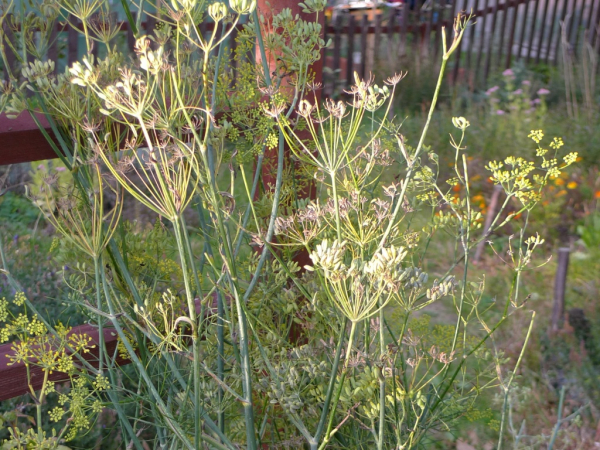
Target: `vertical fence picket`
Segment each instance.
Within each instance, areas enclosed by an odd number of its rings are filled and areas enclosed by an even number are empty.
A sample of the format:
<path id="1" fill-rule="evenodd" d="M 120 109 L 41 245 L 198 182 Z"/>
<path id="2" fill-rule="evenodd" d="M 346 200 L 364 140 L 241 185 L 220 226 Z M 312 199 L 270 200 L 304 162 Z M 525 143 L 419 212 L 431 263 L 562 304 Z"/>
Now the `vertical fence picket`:
<path id="1" fill-rule="evenodd" d="M 389 58 L 394 54 L 393 49 L 393 35 L 394 31 L 395 11 L 393 8 L 390 8 L 387 26 L 387 53 Z"/>
<path id="2" fill-rule="evenodd" d="M 407 34 L 409 23 L 409 17 L 408 4 L 404 3 L 402 10 L 401 25 L 401 29 L 399 34 L 401 55 L 404 56 L 407 54 L 408 43 L 407 40 Z M 395 16 L 395 9 L 392 9 L 392 12 Z"/>
<path id="3" fill-rule="evenodd" d="M 78 55 L 79 51 L 78 47 L 79 39 L 79 35 L 78 31 L 69 24 L 67 30 L 67 63 L 69 67 L 78 60 Z M 76 23 L 74 18 L 70 18 L 74 21 L 71 23 Z"/>
<path id="4" fill-rule="evenodd" d="M 128 51 L 133 51 L 133 50 L 135 46 L 136 39 L 132 28 L 129 22 L 125 21 L 124 23 L 126 35 L 126 41 L 128 49 Z M 137 12 L 132 12 L 132 17 L 135 24 L 136 16 Z"/>
<path id="5" fill-rule="evenodd" d="M 554 30 L 557 25 L 557 16 L 558 10 L 559 0 L 554 0 L 554 3 L 551 15 L 550 20 L 549 34 L 547 42 L 547 49 L 544 61 L 547 65 L 550 59 L 553 39 L 554 35 Z"/>
<path id="6" fill-rule="evenodd" d="M 354 48 L 355 18 L 351 13 L 349 19 L 348 25 L 347 42 L 347 58 L 346 77 L 345 86 L 351 86 L 353 78 L 354 60 Z"/>
<path id="7" fill-rule="evenodd" d="M 334 32 L 334 44 L 333 67 L 333 77 L 332 82 L 331 93 L 335 92 L 335 88 L 337 83 L 341 77 L 340 65 L 341 61 L 341 40 L 342 22 L 342 18 L 341 14 L 338 14 L 335 19 Z"/>
<path id="8" fill-rule="evenodd" d="M 430 40 L 433 27 L 434 11 L 437 7 L 437 3 L 433 0 L 430 3 L 430 7 L 427 18 L 427 24 L 423 38 L 423 43 L 425 50 L 426 54 L 428 54 L 431 46 L 431 42 Z M 439 17 L 439 12 L 438 15 Z"/>
<path id="9" fill-rule="evenodd" d="M 569 0 L 563 0 L 563 4 L 560 17 L 559 18 L 557 32 L 557 37 L 556 42 L 554 48 L 554 64 L 557 65 L 560 59 L 559 56 L 559 47 L 562 40 L 562 29 L 563 23 L 567 16 L 568 6 Z"/>
<path id="10" fill-rule="evenodd" d="M 49 37 L 49 45 L 46 57 L 50 61 L 54 61 L 54 69 L 53 73 L 56 75 L 58 72 L 58 38 L 59 34 L 58 29 L 59 23 L 53 23 L 51 31 Z"/>
<path id="11" fill-rule="evenodd" d="M 363 79 L 367 77 L 367 44 L 367 34 L 369 25 L 368 14 L 363 14 L 361 22 L 361 49 L 360 72 Z"/>
<path id="12" fill-rule="evenodd" d="M 558 262 L 556 274 L 555 276 L 553 309 L 551 321 L 551 331 L 555 332 L 562 327 L 564 316 L 564 306 L 565 300 L 566 282 L 568 270 L 570 251 L 570 249 L 566 247 L 562 247 L 558 249 Z"/>
<path id="13" fill-rule="evenodd" d="M 475 46 L 474 45 L 475 29 L 477 25 L 477 17 L 475 17 L 476 22 L 467 29 L 467 33 L 469 45 L 466 58 L 466 70 L 469 71 L 471 70 L 471 59 L 473 51 Z M 478 11 L 480 4 L 480 0 L 475 0 L 475 7 L 474 9 L 476 15 Z M 474 83 L 474 78 L 473 81 Z"/>
<path id="14" fill-rule="evenodd" d="M 502 60 L 504 43 L 504 39 L 506 32 L 506 28 L 508 25 L 509 20 L 508 15 L 508 0 L 504 0 L 504 2 L 502 5 L 502 10 L 501 21 L 499 27 L 499 31 L 500 37 L 499 43 L 497 63 L 502 67 Z"/>
<path id="15" fill-rule="evenodd" d="M 567 43 L 571 46 L 573 41 L 572 34 L 573 36 L 574 21 L 576 13 L 577 7 L 577 0 L 572 0 L 572 7 L 568 15 L 568 19 L 565 20 L 566 24 L 566 28 L 565 30 Z"/>
<path id="16" fill-rule="evenodd" d="M 533 13 L 532 22 L 531 26 L 530 31 L 528 46 L 527 50 L 526 63 L 529 63 L 530 59 L 532 56 L 532 49 L 534 44 L 535 38 L 535 33 L 537 22 L 537 18 L 540 8 L 540 0 L 535 0 L 535 4 L 533 8 Z"/>
<path id="17" fill-rule="evenodd" d="M 493 48 L 495 31 L 495 27 L 497 20 L 497 15 L 499 4 L 499 0 L 495 0 L 492 15 L 491 29 L 490 30 L 489 37 L 487 40 L 487 49 L 484 70 L 484 82 L 487 81 L 490 69 L 491 63 L 491 56 L 493 52 Z"/>
<path id="18" fill-rule="evenodd" d="M 580 28 L 583 20 L 583 16 L 587 5 L 587 0 L 581 0 L 581 8 L 577 11 L 576 9 L 574 14 L 575 22 L 573 28 L 574 36 L 573 50 L 575 54 L 579 54 L 578 49 L 579 37 L 581 33 Z"/>
<path id="19" fill-rule="evenodd" d="M 375 68 L 379 60 L 380 52 L 379 54 L 380 46 L 381 25 L 382 19 L 382 14 L 378 13 L 375 17 L 374 40 L 375 44 L 374 46 L 373 65 L 372 67 Z"/>
<path id="20" fill-rule="evenodd" d="M 237 43 L 236 41 L 238 33 L 238 29 L 236 26 L 232 31 L 229 37 L 229 45 L 231 56 L 230 62 L 231 72 L 231 82 L 232 86 L 233 86 L 237 77 L 237 70 L 238 72 L 236 53 Z M 324 34 L 325 42 L 327 42 L 327 34 Z M 324 49 L 322 54 L 322 58 L 324 59 L 325 49 Z M 327 30 L 327 26 L 325 23 L 324 29 Z"/>
<path id="21" fill-rule="evenodd" d="M 536 55 L 535 64 L 538 64 L 540 60 L 543 46 L 546 41 L 544 41 L 544 37 L 546 29 L 546 21 L 549 4 L 551 0 L 538 0 L 540 1 L 544 1 L 544 6 L 541 19 L 541 27 L 538 44 L 538 50 Z"/>
<path id="22" fill-rule="evenodd" d="M 585 25 L 585 29 L 587 30 L 587 43 L 593 42 L 593 36 L 592 36 L 595 25 L 594 20 L 595 15 L 594 12 L 596 11 L 597 5 L 597 0 L 592 0 L 590 5 L 589 14 L 587 14 L 587 21 Z"/>
<path id="23" fill-rule="evenodd" d="M 5 67 L 4 74 L 5 80 L 9 81 L 11 77 L 11 73 L 16 76 L 15 74 L 17 62 L 17 58 L 13 48 L 16 44 L 16 40 L 13 32 L 9 24 L 12 22 L 12 14 L 8 14 L 2 24 L 4 36 L 8 42 L 4 43 L 8 67 Z"/>
<path id="24" fill-rule="evenodd" d="M 459 76 L 461 56 L 463 43 L 464 41 L 464 35 L 462 40 L 460 41 L 456 51 L 455 64 L 453 72 L 452 81 L 453 84 L 456 85 Z M 461 3 L 463 3 L 463 7 L 460 9 L 462 10 L 466 9 L 466 5 L 468 1 L 469 0 L 465 0 Z"/>
<path id="25" fill-rule="evenodd" d="M 434 60 L 437 61 L 441 43 L 441 29 L 444 18 L 445 4 L 445 0 L 442 0 L 442 3 L 438 11 L 437 17 L 434 26 L 433 49 Z"/>
<path id="26" fill-rule="evenodd" d="M 156 19 L 153 15 L 149 14 L 146 14 L 146 34 L 150 36 L 153 32 L 155 28 L 156 24 Z"/>
<path id="27" fill-rule="evenodd" d="M 589 27 L 590 32 L 589 44 L 594 45 L 596 38 L 596 36 L 600 34 L 598 29 L 600 20 L 600 4 L 597 0 L 593 0 L 596 5 L 596 13 L 594 16 L 593 12 L 590 17 L 591 23 Z"/>
<path id="28" fill-rule="evenodd" d="M 513 12 L 512 17 L 509 34 L 509 39 L 506 58 L 505 67 L 507 68 L 511 67 L 512 57 L 513 53 L 513 49 L 516 31 L 516 27 L 520 8 L 521 4 L 516 2 L 512 9 Z"/>
<path id="29" fill-rule="evenodd" d="M 525 38 L 527 33 L 528 15 L 529 17 L 530 4 L 533 2 L 530 0 L 525 0 L 525 8 L 521 23 L 521 30 L 518 48 L 518 59 L 519 61 L 523 59 L 523 47 L 525 43 Z M 532 6 L 535 7 L 535 4 Z"/>
<path id="30" fill-rule="evenodd" d="M 475 71 L 474 69 L 475 76 L 474 78 L 476 82 L 479 77 L 479 73 L 481 58 L 482 60 L 483 49 L 485 45 L 485 40 L 487 21 L 487 15 L 485 11 L 487 8 L 487 0 L 483 0 L 484 11 L 480 22 L 481 24 L 480 28 L 481 32 L 477 40 L 479 44 L 477 51 L 477 56 L 475 64 Z"/>

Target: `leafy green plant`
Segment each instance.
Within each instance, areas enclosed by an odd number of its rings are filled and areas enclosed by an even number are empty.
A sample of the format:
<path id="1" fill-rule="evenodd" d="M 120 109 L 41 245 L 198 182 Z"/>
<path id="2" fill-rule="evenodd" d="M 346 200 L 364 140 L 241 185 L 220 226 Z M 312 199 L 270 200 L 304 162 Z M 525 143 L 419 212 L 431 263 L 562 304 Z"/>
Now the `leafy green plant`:
<path id="1" fill-rule="evenodd" d="M 163 24 L 151 39 L 138 33 L 135 58 L 129 63 L 108 38 L 95 36 L 89 21 L 105 5 L 103 1 L 60 4 L 59 14 L 78 16 L 90 55 L 93 43 L 107 47 L 103 60 L 88 56 L 57 77 L 52 76 L 52 62 L 23 64 L 24 86 L 34 94 L 28 98 L 22 90 L 8 91 L 7 110 L 44 112 L 58 141 L 57 151 L 73 180 L 47 179 L 35 195 L 48 220 L 78 258 L 68 282 L 74 302 L 87 313 L 102 335 L 108 325 L 119 338 L 118 352 L 132 361 L 128 370 L 120 369 L 100 338 L 98 368 L 83 366 L 109 386 L 101 396 L 117 415 L 127 447 L 141 449 L 151 440 L 155 448 L 249 448 L 307 445 L 311 450 L 338 447 L 419 448 L 437 432 L 450 430 L 461 416 L 475 414 L 479 392 L 500 383 L 505 400 L 501 415 L 499 447 L 503 444 L 508 397 L 530 333 L 510 375 L 503 361 L 486 346 L 498 328 L 525 305 L 520 279 L 544 239 L 527 233 L 528 221 L 511 243 L 512 282 L 509 294 L 499 303 L 484 301 L 485 282 L 470 278 L 470 256 L 480 237 L 481 213 L 471 202 L 470 179 L 465 151 L 469 122 L 463 117 L 453 118 L 451 171 L 425 144 L 448 60 L 459 44 L 469 18 L 457 16 L 450 43 L 444 31 L 441 68 L 426 121 L 416 145 L 411 145 L 388 115 L 401 74 L 388 78 L 382 86 L 358 78 L 344 100 L 318 102 L 312 67 L 324 45 L 317 20 L 326 2 L 311 0 L 299 6 L 317 19 L 310 23 L 284 9 L 268 23 L 248 0 L 232 0 L 230 4 L 181 1 L 161 4 L 157 17 Z M 493 182 L 503 188 L 506 197 L 489 229 L 498 231 L 519 213 L 528 217 L 549 180 L 574 162 L 577 154 L 558 155 L 563 142 L 555 138 L 545 147 L 541 130 L 529 133 L 535 144 L 525 156 L 512 156 L 487 164 Z M 122 219 L 124 197 L 144 205 L 160 219 L 153 232 L 157 242 L 145 245 L 138 230 Z M 444 301 L 453 311 L 452 324 L 432 325 L 421 312 Z M 450 263 L 429 274 L 426 268 L 447 241 L 451 237 Z M 277 153 L 272 177 L 261 176 L 267 149 Z M 227 45 L 233 29 L 244 19 L 233 56 Z M 209 19 L 222 25 L 203 35 L 198 23 Z M 256 44 L 261 64 L 246 59 L 246 52 Z M 313 183 L 318 195 L 313 199 L 302 198 L 302 190 Z M 462 185 L 463 196 L 454 197 L 454 185 Z M 230 59 L 235 58 L 237 74 L 234 79 Z M 111 208 L 104 202 L 108 196 L 116 199 Z M 503 215 L 510 203 L 516 211 Z M 256 156 L 253 176 L 248 173 Z"/>

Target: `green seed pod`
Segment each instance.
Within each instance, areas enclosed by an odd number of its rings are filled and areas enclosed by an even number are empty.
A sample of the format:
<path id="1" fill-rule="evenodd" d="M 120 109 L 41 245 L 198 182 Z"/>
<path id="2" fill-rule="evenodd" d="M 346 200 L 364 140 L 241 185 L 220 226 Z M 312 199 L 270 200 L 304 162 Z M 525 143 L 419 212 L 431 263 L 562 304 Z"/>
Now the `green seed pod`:
<path id="1" fill-rule="evenodd" d="M 230 0 L 229 3 L 232 10 L 239 14 L 248 14 L 252 13 L 256 6 L 256 0 Z"/>
<path id="2" fill-rule="evenodd" d="M 227 6 L 223 3 L 219 2 L 211 4 L 208 8 L 208 13 L 211 18 L 216 22 L 217 22 L 221 21 L 227 14 L 227 10 L 228 12 Z"/>

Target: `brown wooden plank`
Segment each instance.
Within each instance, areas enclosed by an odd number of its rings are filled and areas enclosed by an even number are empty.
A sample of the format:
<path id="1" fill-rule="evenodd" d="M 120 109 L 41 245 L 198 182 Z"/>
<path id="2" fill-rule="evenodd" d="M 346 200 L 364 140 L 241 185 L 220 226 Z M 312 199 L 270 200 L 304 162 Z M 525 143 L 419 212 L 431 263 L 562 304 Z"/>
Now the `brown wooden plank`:
<path id="1" fill-rule="evenodd" d="M 9 365 L 10 359 L 15 353 L 11 348 L 12 344 L 5 344 L 0 347 L 0 402 L 11 398 L 29 393 L 30 391 L 27 378 L 27 369 L 24 363 L 20 363 Z M 86 360 L 96 367 L 99 353 L 98 343 L 100 334 L 97 328 L 90 325 L 83 325 L 72 328 L 71 333 L 84 334 L 90 337 L 93 344 L 97 346 L 87 353 L 83 355 Z M 40 390 L 43 384 L 44 374 L 42 368 L 31 364 L 29 368 L 31 385 L 34 391 Z M 118 341 L 115 330 L 108 328 L 104 328 L 103 333 L 107 351 L 110 356 L 115 352 Z M 61 382 L 68 381 L 69 377 L 65 374 L 60 372 L 55 372 L 49 375 L 50 380 L 56 382 Z M 128 363 L 130 361 L 117 356 L 116 363 L 117 365 Z"/>
<path id="2" fill-rule="evenodd" d="M 56 154 L 32 118 L 27 112 L 23 112 L 15 119 L 9 119 L 4 114 L 0 116 L 0 165 L 4 165 L 57 158 Z M 38 119 L 45 126 L 49 126 L 43 115 L 37 115 Z M 51 130 L 47 131 L 51 134 Z"/>
<path id="3" fill-rule="evenodd" d="M 10 359 L 15 353 L 11 349 L 12 343 L 0 345 L 0 402 L 30 392 L 25 364 L 24 363 L 9 365 Z M 99 331 L 97 327 L 87 324 L 73 327 L 69 334 L 84 334 L 90 337 L 92 345 L 97 346 L 81 356 L 93 367 L 98 367 L 99 346 Z M 115 353 L 118 343 L 117 331 L 110 326 L 103 328 L 106 355 L 112 357 Z M 34 392 L 42 388 L 44 374 L 41 368 L 34 365 L 29 366 L 31 381 Z M 203 313 L 206 319 L 213 320 L 217 313 L 217 296 L 214 292 L 211 302 Z M 58 382 L 68 381 L 69 377 L 65 373 L 55 372 L 49 376 L 51 381 Z M 126 365 L 132 362 L 128 359 L 117 355 L 114 361 L 117 365 Z M 201 300 L 197 297 L 194 302 L 197 314 L 202 310 Z M 75 358 L 75 363 L 81 367 L 82 361 Z M 230 302 L 229 297 L 225 301 Z M 206 338 L 202 335 L 201 339 Z M 184 311 L 188 309 L 184 307 Z"/>

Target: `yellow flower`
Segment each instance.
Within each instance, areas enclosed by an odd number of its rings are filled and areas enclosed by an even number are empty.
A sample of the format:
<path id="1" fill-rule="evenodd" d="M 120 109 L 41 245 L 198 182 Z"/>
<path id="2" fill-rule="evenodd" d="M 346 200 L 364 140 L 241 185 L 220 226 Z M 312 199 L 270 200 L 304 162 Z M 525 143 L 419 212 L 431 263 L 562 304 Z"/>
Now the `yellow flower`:
<path id="1" fill-rule="evenodd" d="M 568 183 L 567 186 L 568 189 L 574 189 L 578 186 L 577 182 L 573 181 L 572 181 Z"/>
<path id="2" fill-rule="evenodd" d="M 14 304 L 18 306 L 22 306 L 25 302 L 26 301 L 26 297 L 24 293 L 22 292 L 17 292 L 14 297 L 13 302 Z"/>

